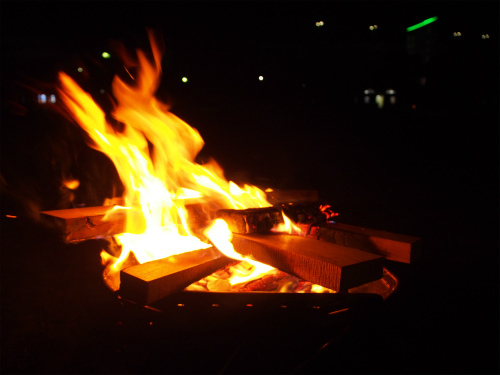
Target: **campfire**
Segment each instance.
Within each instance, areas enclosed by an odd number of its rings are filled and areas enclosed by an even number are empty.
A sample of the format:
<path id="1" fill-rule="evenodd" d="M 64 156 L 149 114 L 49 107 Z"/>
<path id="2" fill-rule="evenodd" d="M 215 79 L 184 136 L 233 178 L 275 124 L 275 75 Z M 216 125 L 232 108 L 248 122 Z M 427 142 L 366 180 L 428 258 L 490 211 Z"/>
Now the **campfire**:
<path id="1" fill-rule="evenodd" d="M 107 155 L 114 163 L 124 187 L 124 195 L 112 205 L 43 212 L 47 216 L 63 225 L 66 241 L 78 241 L 100 237 L 109 238 L 110 245 L 101 252 L 105 281 L 110 288 L 119 292 L 120 296 L 141 304 L 147 305 L 178 292 L 242 292 L 257 291 L 299 293 L 330 293 L 345 292 L 383 278 L 387 272 L 384 268 L 384 258 L 406 262 L 413 261 L 419 252 L 419 238 L 335 223 L 336 214 L 329 205 L 320 204 L 314 192 L 264 190 L 252 185 L 239 186 L 225 178 L 222 168 L 213 160 L 205 164 L 198 164 L 195 159 L 205 143 L 198 131 L 170 112 L 167 106 L 155 97 L 161 76 L 161 47 L 151 32 L 151 58 L 145 51 L 137 50 L 135 60 L 125 55 L 123 59 L 130 81 L 115 77 L 112 85 L 114 108 L 110 118 L 70 76 L 60 72 L 58 94 L 64 104 L 66 114 L 84 130 L 93 141 L 91 146 Z"/>

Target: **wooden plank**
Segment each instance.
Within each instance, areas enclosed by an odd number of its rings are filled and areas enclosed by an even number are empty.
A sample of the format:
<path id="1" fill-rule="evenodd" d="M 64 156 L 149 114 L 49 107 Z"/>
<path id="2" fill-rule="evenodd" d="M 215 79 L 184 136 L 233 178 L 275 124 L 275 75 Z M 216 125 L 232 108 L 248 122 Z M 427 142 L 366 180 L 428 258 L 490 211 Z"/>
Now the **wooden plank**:
<path id="1" fill-rule="evenodd" d="M 418 260 L 421 255 L 421 239 L 417 237 L 389 232 L 340 223 L 330 224 L 331 223 L 317 227 L 312 227 L 308 234 L 309 238 L 317 238 L 321 240 L 382 255 L 390 260 L 406 263 L 412 263 Z"/>
<path id="2" fill-rule="evenodd" d="M 340 223 L 327 223 L 326 218 L 316 206 L 296 204 L 297 205 L 267 207 L 244 210 L 219 210 L 216 215 L 225 220 L 230 230 L 234 233 L 244 234 L 255 233 L 268 233 L 272 227 L 283 222 L 281 208 L 285 209 L 287 216 L 291 218 L 302 231 L 301 236 L 325 241 L 382 255 L 390 260 L 406 263 L 416 262 L 421 256 L 421 239 L 417 237 Z"/>
<path id="3" fill-rule="evenodd" d="M 212 247 L 206 249 L 197 250 L 133 266 L 125 269 L 120 272 L 120 288 L 119 293 L 121 297 L 128 299 L 143 305 L 147 305 L 163 298 L 173 293 L 181 291 L 189 285 L 207 276 L 230 263 L 235 261 L 223 255 L 216 249 Z"/>
<path id="4" fill-rule="evenodd" d="M 285 272 L 306 280 L 337 291 L 341 291 L 382 278 L 384 258 L 378 255 L 331 243 L 308 238 L 283 234 L 257 234 L 233 234 L 232 242 L 236 251 L 244 255 L 250 255 L 256 260 L 268 264 Z"/>
<path id="5" fill-rule="evenodd" d="M 319 198 L 317 190 L 302 190 L 280 189 L 276 189 L 265 193 L 269 203 L 273 204 L 291 203 L 318 202 Z"/>
<path id="6" fill-rule="evenodd" d="M 124 213 L 117 212 L 110 221 L 103 221 L 105 214 L 114 206 L 100 206 L 98 207 L 92 207 L 65 209 L 59 210 L 45 211 L 41 212 L 46 221 L 50 222 L 58 227 L 64 234 L 64 240 L 67 242 L 75 242 L 88 239 L 122 233 L 125 225 L 125 217 Z"/>

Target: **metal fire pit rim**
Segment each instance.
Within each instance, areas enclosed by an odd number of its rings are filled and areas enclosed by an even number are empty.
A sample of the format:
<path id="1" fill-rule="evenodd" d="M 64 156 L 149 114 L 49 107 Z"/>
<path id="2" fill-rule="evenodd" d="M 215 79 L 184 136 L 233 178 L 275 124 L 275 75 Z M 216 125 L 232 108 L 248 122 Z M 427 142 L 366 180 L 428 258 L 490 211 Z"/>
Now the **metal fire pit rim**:
<path id="1" fill-rule="evenodd" d="M 331 309 L 338 307 L 340 308 L 330 313 L 348 310 L 349 306 L 358 304 L 364 301 L 385 301 L 397 288 L 399 281 L 397 277 L 384 266 L 382 278 L 351 289 L 347 292 L 331 293 L 302 293 L 258 291 L 244 292 L 226 292 L 182 291 L 155 302 L 150 305 L 143 305 L 120 296 L 119 291 L 115 294 L 121 303 L 161 314 L 171 310 L 175 310 L 183 308 L 218 308 L 245 309 L 252 308 L 256 309 L 273 307 L 284 309 L 320 309 L 324 307 Z"/>

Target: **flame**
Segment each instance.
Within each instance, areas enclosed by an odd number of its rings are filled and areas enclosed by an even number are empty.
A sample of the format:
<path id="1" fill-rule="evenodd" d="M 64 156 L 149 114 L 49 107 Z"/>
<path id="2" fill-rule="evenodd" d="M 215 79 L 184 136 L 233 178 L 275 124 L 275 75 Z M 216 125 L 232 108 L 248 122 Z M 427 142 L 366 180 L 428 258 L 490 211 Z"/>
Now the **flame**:
<path id="1" fill-rule="evenodd" d="M 72 179 L 68 180 L 63 180 L 63 185 L 69 189 L 72 190 L 74 190 L 78 188 L 80 184 L 79 180 L 75 179 Z"/>
<path id="2" fill-rule="evenodd" d="M 216 219 L 212 225 L 205 232 L 207 236 L 217 249 L 218 249 L 225 255 L 231 258 L 244 261 L 254 267 L 251 269 L 245 269 L 244 266 L 236 267 L 232 268 L 232 274 L 228 279 L 229 283 L 233 285 L 251 280 L 252 279 L 260 277 L 270 271 L 276 269 L 273 267 L 268 265 L 243 256 L 235 251 L 231 242 L 232 234 L 224 220 L 220 219 Z"/>
<path id="3" fill-rule="evenodd" d="M 138 65 L 135 71 L 134 80 L 131 86 L 117 76 L 113 79 L 112 90 L 116 104 L 111 116 L 124 125 L 122 131 L 117 131 L 106 119 L 106 115 L 94 101 L 89 93 L 85 92 L 73 79 L 63 72 L 59 74 L 60 85 L 59 94 L 69 114 L 89 135 L 94 142 L 93 147 L 104 153 L 113 161 L 124 187 L 123 206 L 111 210 L 110 216 L 120 211 L 126 215 L 125 232 L 114 237 L 122 249 L 118 258 L 102 254 L 103 261 L 112 269 L 108 272 L 118 272 L 132 252 L 139 263 L 150 261 L 193 250 L 205 248 L 211 246 L 193 235 L 188 225 L 188 215 L 185 205 L 186 200 L 193 198 L 213 199 L 220 203 L 219 208 L 239 209 L 272 206 L 267 202 L 265 193 L 254 186 L 246 185 L 242 188 L 231 182 L 226 181 L 219 165 L 213 161 L 202 166 L 193 161 L 205 143 L 199 132 L 169 111 L 166 105 L 158 100 L 154 95 L 160 83 L 161 69 L 161 51 L 152 33 L 149 33 L 154 61 L 149 61 L 144 51 L 137 50 Z M 212 243 L 218 242 L 211 230 Z M 236 257 L 237 253 L 233 251 L 231 257 Z"/>
<path id="4" fill-rule="evenodd" d="M 286 233 L 296 235 L 301 235 L 302 231 L 299 227 L 294 224 L 291 219 L 289 219 L 282 211 L 282 216 L 284 222 L 277 225 L 270 230 L 274 232 Z"/>

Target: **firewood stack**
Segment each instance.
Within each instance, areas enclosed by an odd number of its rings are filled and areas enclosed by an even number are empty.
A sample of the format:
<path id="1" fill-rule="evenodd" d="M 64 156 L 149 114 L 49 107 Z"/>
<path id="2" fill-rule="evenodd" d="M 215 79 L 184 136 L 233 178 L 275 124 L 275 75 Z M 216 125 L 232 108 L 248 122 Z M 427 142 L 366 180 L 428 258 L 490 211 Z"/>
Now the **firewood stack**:
<path id="1" fill-rule="evenodd" d="M 288 198 L 285 191 L 275 191 L 270 200 L 275 206 L 242 210 L 220 210 L 207 216 L 223 218 L 233 233 L 232 245 L 238 253 L 274 267 L 283 272 L 338 292 L 345 292 L 352 288 L 382 278 L 384 259 L 407 263 L 416 261 L 420 254 L 420 238 L 334 222 L 335 214 L 328 206 L 321 206 L 317 201 L 317 192 L 291 191 Z M 150 304 L 173 293 L 180 292 L 189 285 L 234 262 L 215 248 L 211 247 L 129 267 L 121 271 L 120 296 L 144 305 Z M 124 227 L 123 216 L 113 215 L 107 222 L 102 219 L 110 207 L 90 207 L 86 208 L 42 212 L 46 218 L 56 222 L 64 232 L 64 241 L 71 242 L 121 233 Z M 273 233 L 273 228 L 284 222 L 283 213 L 300 229 L 293 234 Z M 201 220 L 208 220 L 203 214 Z"/>

